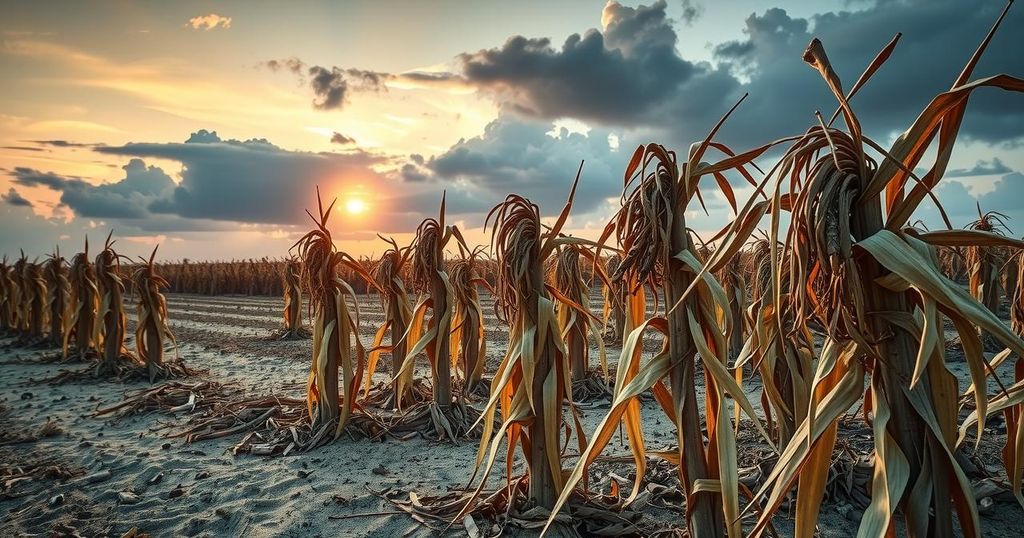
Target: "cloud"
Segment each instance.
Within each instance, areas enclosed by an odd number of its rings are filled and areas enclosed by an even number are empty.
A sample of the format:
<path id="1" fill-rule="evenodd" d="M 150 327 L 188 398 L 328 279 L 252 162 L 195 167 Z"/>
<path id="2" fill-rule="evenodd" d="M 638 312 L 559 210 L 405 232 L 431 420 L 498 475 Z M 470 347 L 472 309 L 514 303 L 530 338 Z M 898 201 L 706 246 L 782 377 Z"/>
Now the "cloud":
<path id="1" fill-rule="evenodd" d="M 232 22 L 232 18 L 214 13 L 194 17 L 189 20 L 187 25 L 196 30 L 212 30 L 218 28 L 226 29 L 231 27 Z"/>
<path id="2" fill-rule="evenodd" d="M 663 122 L 667 111 L 692 108 L 704 116 L 706 108 L 719 109 L 736 83 L 728 73 L 703 64 L 687 61 L 676 53 L 677 36 L 667 15 L 665 1 L 659 1 L 649 6 L 629 7 L 610 1 L 602 12 L 602 31 L 590 29 L 582 35 L 573 33 L 557 50 L 547 38 L 510 37 L 502 47 L 463 54 L 457 58 L 464 79 L 506 107 L 524 116 L 548 120 L 567 117 L 608 125 L 635 126 Z M 679 105 L 681 100 L 692 105 Z"/>
<path id="3" fill-rule="evenodd" d="M 46 146 L 62 148 L 86 148 L 95 146 L 96 144 L 81 143 L 64 140 L 29 140 L 28 142 L 41 146 Z"/>
<path id="4" fill-rule="evenodd" d="M 574 133 L 563 128 L 552 136 L 550 123 L 532 121 L 505 114 L 487 125 L 482 135 L 460 141 L 443 153 L 427 160 L 415 154 L 401 171 L 407 181 L 433 180 L 463 188 L 470 199 L 478 201 L 473 209 L 484 211 L 512 192 L 519 193 L 546 207 L 561 204 L 567 195 L 581 160 L 585 160 L 575 206 L 582 213 L 594 210 L 607 198 L 621 189 L 621 161 L 627 157 L 609 149 L 607 132 L 593 128 L 588 134 Z"/>
<path id="5" fill-rule="evenodd" d="M 994 158 L 990 161 L 979 160 L 972 168 L 966 169 L 953 169 L 945 172 L 944 177 L 949 178 L 1007 174 L 1014 171 L 1008 167 L 998 158 Z"/>
<path id="6" fill-rule="evenodd" d="M 338 132 L 334 132 L 330 140 L 331 143 L 342 145 L 354 145 L 356 142 L 354 138 L 344 135 Z"/>
<path id="7" fill-rule="evenodd" d="M 1024 197 L 1024 175 L 1020 172 L 1012 172 L 1001 177 L 993 184 L 991 189 L 980 194 L 976 193 L 972 179 L 952 179 L 944 180 L 936 187 L 935 192 L 952 224 L 955 228 L 961 228 L 978 218 L 978 207 L 982 212 L 995 211 L 1008 216 L 1007 223 L 1010 229 L 1008 235 L 1019 238 L 1024 231 L 1024 209 L 1020 202 Z M 915 216 L 934 229 L 944 227 L 937 211 L 930 200 L 926 200 Z"/>
<path id="8" fill-rule="evenodd" d="M 861 10 L 823 13 L 807 19 L 792 17 L 779 7 L 746 18 L 746 39 L 719 44 L 714 50 L 717 60 L 746 81 L 738 88 L 751 94 L 730 128 L 746 143 L 801 131 L 813 122 L 813 111 L 820 110 L 827 114 L 837 107 L 818 74 L 799 61 L 801 52 L 812 37 L 819 37 L 828 51 L 829 58 L 848 89 L 879 50 L 900 31 L 903 36 L 889 60 L 851 102 L 868 134 L 882 140 L 907 128 L 933 96 L 948 89 L 1003 8 L 1002 2 L 975 2 L 907 0 L 900 2 L 879 2 Z M 976 92 L 960 132 L 963 137 L 991 143 L 1007 142 L 1024 137 L 1024 107 L 1020 107 L 1020 96 L 995 90 Z M 1010 13 L 974 73 L 974 79 L 1002 72 L 1019 75 L 1022 67 L 1013 39 L 1024 30 L 1024 20 Z"/>
<path id="9" fill-rule="evenodd" d="M 319 153 L 285 150 L 264 139 L 223 140 L 213 131 L 200 130 L 192 134 L 185 143 L 129 143 L 122 146 L 99 147 L 94 150 L 105 154 L 173 160 L 182 163 L 181 182 L 153 201 L 148 207 L 149 212 L 191 218 L 260 223 L 290 224 L 303 222 L 305 217 L 301 209 L 310 206 L 310 198 L 317 186 L 334 188 L 357 183 L 376 184 L 382 181 L 382 176 L 370 168 L 386 161 L 383 157 L 361 151 L 342 153 Z"/>
<path id="10" fill-rule="evenodd" d="M 12 174 L 15 184 L 32 187 L 42 186 L 61 192 L 60 202 L 82 217 L 101 219 L 143 219 L 149 216 L 148 206 L 155 201 L 169 194 L 174 187 L 174 181 L 161 169 L 154 166 L 148 166 L 140 159 L 132 159 L 122 168 L 125 172 L 125 176 L 116 182 L 99 185 L 94 185 L 76 177 L 68 177 L 23 167 L 16 167 Z"/>
<path id="11" fill-rule="evenodd" d="M 898 32 L 904 34 L 892 57 L 852 101 L 868 135 L 883 141 L 906 128 L 934 95 L 948 89 L 1003 7 L 1002 2 L 964 2 L 953 0 L 912 0 L 876 2 L 854 10 L 822 13 L 806 18 L 795 17 L 779 7 L 752 14 L 744 21 L 744 38 L 714 45 L 712 63 L 691 60 L 677 50 L 677 31 L 668 15 L 666 1 L 631 8 L 610 0 L 603 9 L 601 28 L 571 35 L 557 48 L 549 39 L 511 35 L 502 46 L 457 55 L 455 72 L 442 74 L 438 79 L 474 88 L 513 114 L 543 121 L 573 118 L 595 125 L 645 131 L 673 148 L 683 146 L 703 137 L 725 111 L 745 93 L 751 95 L 719 135 L 723 142 L 742 148 L 803 131 L 814 122 L 814 111 L 831 112 L 837 104 L 818 74 L 801 61 L 802 52 L 813 36 L 822 39 L 834 66 L 848 89 L 880 48 Z M 1019 106 L 1019 96 L 988 89 L 973 98 L 961 131 L 962 138 L 991 143 L 1020 143 L 1024 137 L 1024 107 Z M 1020 74 L 1021 64 L 1014 37 L 1024 33 L 1024 18 L 1011 16 L 1006 19 L 975 72 L 975 78 L 1003 72 Z M 684 2 L 684 23 L 699 15 L 699 6 Z M 430 85 L 429 76 L 418 82 Z"/>
<path id="12" fill-rule="evenodd" d="M 350 68 L 333 67 L 329 68 L 317 65 L 307 66 L 302 60 L 293 57 L 279 60 L 274 59 L 266 61 L 261 64 L 274 72 L 287 71 L 299 77 L 300 83 L 308 85 L 314 94 L 313 105 L 316 109 L 325 110 L 341 109 L 347 102 L 348 94 L 352 91 L 372 91 L 377 92 L 386 90 L 385 82 L 393 76 L 386 73 Z"/>
<path id="13" fill-rule="evenodd" d="M 33 203 L 26 199 L 12 187 L 6 194 L 0 194 L 0 200 L 10 205 L 24 207 L 33 207 Z"/>
<path id="14" fill-rule="evenodd" d="M 686 26 L 691 26 L 704 14 L 704 7 L 702 4 L 693 2 L 690 0 L 682 0 L 682 11 L 683 9 L 682 20 Z"/>

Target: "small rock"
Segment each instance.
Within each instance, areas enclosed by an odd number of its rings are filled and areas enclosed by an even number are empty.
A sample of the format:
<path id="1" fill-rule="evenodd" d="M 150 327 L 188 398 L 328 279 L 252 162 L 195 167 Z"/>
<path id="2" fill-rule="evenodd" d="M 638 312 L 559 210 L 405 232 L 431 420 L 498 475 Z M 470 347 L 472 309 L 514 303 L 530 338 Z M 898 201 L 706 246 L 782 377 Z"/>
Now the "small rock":
<path id="1" fill-rule="evenodd" d="M 215 510 L 215 514 L 220 517 L 226 519 L 230 519 L 232 514 L 228 509 L 224 508 L 218 508 Z"/>
<path id="2" fill-rule="evenodd" d="M 165 443 L 160 447 L 164 450 L 167 450 L 171 448 L 171 443 Z"/>
<path id="3" fill-rule="evenodd" d="M 297 476 L 302 479 L 305 479 L 313 473 L 304 470 L 300 470 L 297 472 Z"/>
<path id="4" fill-rule="evenodd" d="M 50 507 L 55 507 L 64 504 L 64 494 L 57 494 L 49 499 L 48 503 Z"/>
<path id="5" fill-rule="evenodd" d="M 131 492 L 123 491 L 118 494 L 119 501 L 123 504 L 135 504 L 139 502 L 140 498 L 135 494 Z"/>
<path id="6" fill-rule="evenodd" d="M 377 475 L 382 476 L 387 476 L 390 474 L 388 470 L 382 465 L 378 465 L 378 466 L 372 469 L 372 472 Z"/>
<path id="7" fill-rule="evenodd" d="M 197 473 L 195 479 L 197 480 L 201 480 L 209 477 L 210 476 L 209 472 L 205 471 L 199 471 L 201 472 Z"/>
<path id="8" fill-rule="evenodd" d="M 28 400 L 33 398 L 34 397 L 33 393 L 29 392 L 26 392 L 21 395 L 21 399 L 24 400 Z"/>
<path id="9" fill-rule="evenodd" d="M 172 490 L 168 493 L 168 498 L 171 499 L 177 498 L 182 496 L 185 494 L 185 490 L 180 485 Z"/>
<path id="10" fill-rule="evenodd" d="M 165 474 L 161 471 L 151 478 L 149 482 L 151 484 L 157 484 L 161 482 Z"/>

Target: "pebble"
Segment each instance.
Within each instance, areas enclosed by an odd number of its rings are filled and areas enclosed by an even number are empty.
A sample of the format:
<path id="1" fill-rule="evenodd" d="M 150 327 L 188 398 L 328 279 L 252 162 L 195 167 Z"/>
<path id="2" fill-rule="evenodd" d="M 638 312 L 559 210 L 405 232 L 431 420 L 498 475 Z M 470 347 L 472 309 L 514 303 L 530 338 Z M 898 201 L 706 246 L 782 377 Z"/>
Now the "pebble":
<path id="1" fill-rule="evenodd" d="M 127 491 L 123 491 L 118 494 L 119 501 L 123 504 L 135 504 L 139 502 L 140 498 L 135 494 Z"/>

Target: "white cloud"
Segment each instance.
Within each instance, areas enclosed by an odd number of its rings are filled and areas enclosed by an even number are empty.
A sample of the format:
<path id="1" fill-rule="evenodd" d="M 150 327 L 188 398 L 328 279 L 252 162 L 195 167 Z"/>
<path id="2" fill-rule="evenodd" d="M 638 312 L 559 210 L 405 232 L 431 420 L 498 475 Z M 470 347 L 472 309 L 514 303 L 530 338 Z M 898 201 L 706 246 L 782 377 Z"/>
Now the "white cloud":
<path id="1" fill-rule="evenodd" d="M 189 20 L 188 25 L 193 29 L 200 30 L 210 30 L 218 28 L 222 28 L 226 29 L 231 27 L 232 21 L 232 17 L 224 16 L 214 13 L 194 17 Z"/>

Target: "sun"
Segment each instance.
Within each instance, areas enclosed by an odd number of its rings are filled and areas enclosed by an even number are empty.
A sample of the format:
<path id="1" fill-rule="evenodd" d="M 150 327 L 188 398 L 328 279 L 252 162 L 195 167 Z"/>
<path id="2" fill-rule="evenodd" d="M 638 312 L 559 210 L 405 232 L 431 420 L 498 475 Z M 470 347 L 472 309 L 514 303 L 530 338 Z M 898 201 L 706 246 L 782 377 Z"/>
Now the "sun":
<path id="1" fill-rule="evenodd" d="M 366 203 L 363 199 L 359 198 L 349 198 L 345 204 L 345 209 L 347 213 L 353 215 L 357 215 L 361 214 L 365 212 L 367 208 Z"/>

